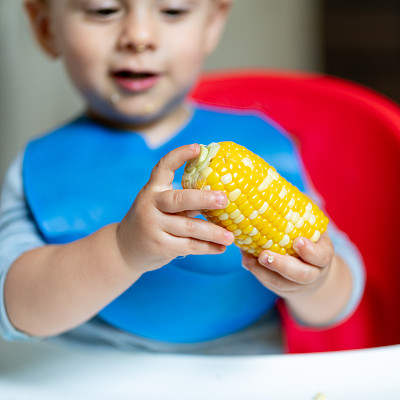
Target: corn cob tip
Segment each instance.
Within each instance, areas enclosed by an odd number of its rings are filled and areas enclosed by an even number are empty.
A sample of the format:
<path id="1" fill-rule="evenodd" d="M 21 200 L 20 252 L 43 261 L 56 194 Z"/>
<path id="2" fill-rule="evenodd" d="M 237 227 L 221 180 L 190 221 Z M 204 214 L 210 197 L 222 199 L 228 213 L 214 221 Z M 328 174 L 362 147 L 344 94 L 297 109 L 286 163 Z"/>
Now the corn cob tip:
<path id="1" fill-rule="evenodd" d="M 220 147 L 221 146 L 217 143 L 212 142 L 207 146 L 200 144 L 200 154 L 195 158 L 187 162 L 185 168 L 184 173 L 182 179 L 182 186 L 185 188 L 191 188 L 196 187 L 196 183 L 200 178 L 202 173 L 208 166 L 217 153 Z"/>

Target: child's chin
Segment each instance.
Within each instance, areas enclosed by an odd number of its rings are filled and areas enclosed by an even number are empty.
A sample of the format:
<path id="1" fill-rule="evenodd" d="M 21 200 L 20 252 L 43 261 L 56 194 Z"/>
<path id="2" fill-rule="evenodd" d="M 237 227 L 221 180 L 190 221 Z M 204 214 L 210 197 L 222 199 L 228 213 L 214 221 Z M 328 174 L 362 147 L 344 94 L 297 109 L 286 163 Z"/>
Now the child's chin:
<path id="1" fill-rule="evenodd" d="M 154 109 L 150 110 L 134 113 L 119 113 L 118 119 L 121 124 L 134 125 L 132 126 L 139 125 L 144 125 L 153 123 L 157 121 L 162 118 L 163 114 L 158 112 Z"/>

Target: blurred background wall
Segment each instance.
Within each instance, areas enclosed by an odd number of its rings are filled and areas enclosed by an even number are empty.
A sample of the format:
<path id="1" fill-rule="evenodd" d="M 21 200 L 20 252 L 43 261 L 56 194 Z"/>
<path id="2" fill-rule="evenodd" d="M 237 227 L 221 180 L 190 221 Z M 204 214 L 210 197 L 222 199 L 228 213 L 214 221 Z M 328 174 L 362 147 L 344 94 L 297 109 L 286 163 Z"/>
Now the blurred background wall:
<path id="1" fill-rule="evenodd" d="M 22 6 L 22 0 L 0 0 L 0 182 L 8 165 L 16 154 L 21 150 L 28 138 L 47 130 L 78 112 L 83 107 L 80 100 L 65 78 L 60 63 L 49 60 L 41 53 L 31 37 Z M 206 69 L 258 66 L 277 68 L 308 70 L 318 70 L 320 65 L 318 46 L 319 35 L 318 30 L 319 0 L 235 0 L 231 16 L 222 42 L 218 50 L 206 63 Z"/>

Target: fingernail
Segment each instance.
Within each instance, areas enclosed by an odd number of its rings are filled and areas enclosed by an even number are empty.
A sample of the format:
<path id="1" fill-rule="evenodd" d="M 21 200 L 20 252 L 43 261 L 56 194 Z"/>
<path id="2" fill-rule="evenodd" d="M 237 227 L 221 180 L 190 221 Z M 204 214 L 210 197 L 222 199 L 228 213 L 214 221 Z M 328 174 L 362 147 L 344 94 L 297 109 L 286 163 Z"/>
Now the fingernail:
<path id="1" fill-rule="evenodd" d="M 226 246 L 224 245 L 220 245 L 220 252 L 222 253 L 226 251 Z"/>
<path id="2" fill-rule="evenodd" d="M 293 244 L 293 247 L 296 251 L 299 250 L 305 246 L 305 244 L 306 244 L 304 239 L 302 238 L 298 238 L 300 239 L 295 240 Z"/>
<path id="3" fill-rule="evenodd" d="M 224 194 L 220 192 L 216 192 L 215 195 L 217 205 L 222 207 L 223 206 L 225 205 L 226 199 L 225 195 Z"/>
<path id="4" fill-rule="evenodd" d="M 225 243 L 229 245 L 230 244 L 234 241 L 234 236 L 232 232 L 228 231 L 226 231 L 224 235 L 225 235 Z"/>
<path id="5" fill-rule="evenodd" d="M 261 255 L 259 260 L 260 264 L 265 265 L 267 265 L 272 264 L 272 263 L 275 259 L 274 255 L 270 254 L 266 253 L 268 254 L 265 254 Z"/>

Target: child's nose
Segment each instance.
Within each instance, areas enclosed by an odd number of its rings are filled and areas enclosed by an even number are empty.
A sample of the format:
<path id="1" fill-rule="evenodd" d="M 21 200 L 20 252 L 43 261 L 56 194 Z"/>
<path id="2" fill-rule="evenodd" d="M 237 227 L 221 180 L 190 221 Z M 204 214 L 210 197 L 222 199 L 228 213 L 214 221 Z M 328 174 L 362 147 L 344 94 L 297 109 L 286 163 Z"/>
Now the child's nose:
<path id="1" fill-rule="evenodd" d="M 127 50 L 140 53 L 146 50 L 153 50 L 158 46 L 157 31 L 156 27 L 150 15 L 145 13 L 132 13 L 132 15 L 128 15 L 122 28 L 118 43 L 118 47 L 123 50 Z"/>

